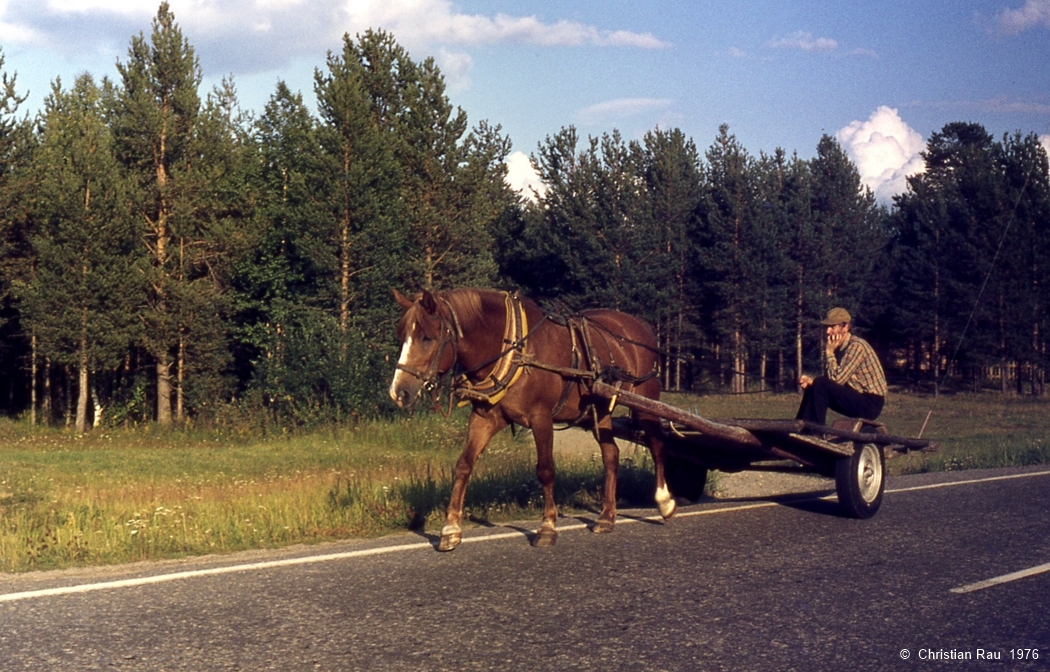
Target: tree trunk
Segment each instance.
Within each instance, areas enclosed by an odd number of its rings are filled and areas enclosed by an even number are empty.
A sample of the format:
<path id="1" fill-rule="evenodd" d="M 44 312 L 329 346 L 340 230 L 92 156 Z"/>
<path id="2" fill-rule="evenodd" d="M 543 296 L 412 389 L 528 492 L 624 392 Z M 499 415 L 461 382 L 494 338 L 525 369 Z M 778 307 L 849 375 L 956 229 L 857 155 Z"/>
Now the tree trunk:
<path id="1" fill-rule="evenodd" d="M 677 325 L 675 349 L 675 382 L 674 389 L 681 392 L 682 386 L 681 378 L 682 374 L 682 344 L 684 328 L 684 311 L 679 307 L 677 314 Z"/>
<path id="2" fill-rule="evenodd" d="M 85 356 L 82 354 L 80 362 L 78 391 L 75 429 L 78 434 L 82 434 L 86 432 L 87 428 L 87 413 L 89 398 L 89 380 L 88 367 Z"/>
<path id="3" fill-rule="evenodd" d="M 87 429 L 87 414 L 89 395 L 89 377 L 88 373 L 89 361 L 87 335 L 88 312 L 86 308 L 82 310 L 80 342 L 79 347 L 79 378 L 75 429 L 78 434 L 84 434 Z"/>
<path id="4" fill-rule="evenodd" d="M 759 381 L 760 379 L 760 391 L 764 393 L 767 389 L 767 372 L 769 356 L 767 352 L 763 351 L 761 355 Z"/>
<path id="5" fill-rule="evenodd" d="M 43 423 L 50 423 L 52 418 L 52 394 L 50 373 L 51 367 L 50 358 L 45 357 L 44 361 L 43 376 L 43 397 L 41 411 L 41 419 Z"/>
<path id="6" fill-rule="evenodd" d="M 64 423 L 67 428 L 73 423 L 72 400 L 72 373 L 69 366 L 67 365 L 63 367 L 65 383 L 64 388 L 65 403 L 64 406 Z"/>
<path id="7" fill-rule="evenodd" d="M 348 192 L 345 196 L 343 219 L 340 234 L 340 299 L 339 320 L 341 339 L 341 354 L 345 358 L 347 354 L 350 300 L 350 280 L 351 274 L 350 251 L 351 209 L 350 196 Z M 349 174 L 352 157 L 352 151 L 347 147 L 344 151 L 343 164 L 344 176 Z"/>
<path id="8" fill-rule="evenodd" d="M 186 350 L 185 337 L 180 333 L 178 344 L 177 371 L 176 404 L 175 419 L 181 423 L 184 419 L 184 394 L 185 372 L 185 360 Z"/>
<path id="9" fill-rule="evenodd" d="M 37 339 L 34 331 L 31 336 L 31 396 L 30 419 L 31 427 L 35 427 L 37 423 L 38 389 L 37 350 Z"/>
<path id="10" fill-rule="evenodd" d="M 158 141 L 158 158 L 156 164 L 156 181 L 160 195 L 157 213 L 157 220 L 154 226 L 156 241 L 154 256 L 156 267 L 161 277 L 158 283 L 156 312 L 161 316 L 160 322 L 164 331 L 168 329 L 165 318 L 168 309 L 164 281 L 168 278 L 167 261 L 168 224 L 171 207 L 167 194 L 168 176 L 164 160 L 167 154 L 167 128 L 162 128 Z M 157 373 L 157 422 L 163 426 L 170 425 L 172 420 L 170 371 L 171 363 L 168 349 L 170 333 L 163 333 L 160 339 L 161 342 L 155 355 L 157 359 L 156 369 Z M 168 103 L 164 102 L 162 112 L 163 119 L 168 119 Z"/>
<path id="11" fill-rule="evenodd" d="M 734 333 L 733 339 L 734 343 L 733 363 L 732 392 L 740 395 L 746 391 L 746 381 L 745 377 L 746 369 L 746 356 L 744 352 L 743 334 L 739 328 Z"/>
<path id="12" fill-rule="evenodd" d="M 165 352 L 159 356 L 156 366 L 157 380 L 156 391 L 157 389 L 157 422 L 163 426 L 171 425 L 172 419 L 171 396 L 171 376 L 170 371 L 171 365 L 170 356 Z"/>
<path id="13" fill-rule="evenodd" d="M 796 310 L 795 358 L 795 377 L 796 381 L 800 378 L 803 373 L 803 336 L 804 332 L 803 315 L 804 297 L 802 285 L 802 275 L 800 270 Z"/>

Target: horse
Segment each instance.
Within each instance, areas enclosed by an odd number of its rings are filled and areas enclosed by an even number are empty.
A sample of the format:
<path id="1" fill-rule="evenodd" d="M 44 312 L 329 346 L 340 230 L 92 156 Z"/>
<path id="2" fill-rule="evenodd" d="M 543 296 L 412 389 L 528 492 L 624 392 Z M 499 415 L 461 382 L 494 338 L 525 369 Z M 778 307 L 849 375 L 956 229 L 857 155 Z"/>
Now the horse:
<path id="1" fill-rule="evenodd" d="M 531 300 L 513 293 L 482 289 L 458 289 L 436 292 L 424 291 L 409 299 L 395 289 L 394 298 L 404 311 L 396 329 L 402 348 L 388 393 L 400 408 L 412 407 L 425 393 L 437 400 L 445 383 L 450 383 L 452 395 L 471 405 L 466 443 L 455 467 L 453 486 L 438 549 L 450 552 L 462 542 L 462 515 L 466 488 L 475 464 L 493 436 L 512 423 L 532 430 L 537 454 L 536 472 L 544 493 L 543 521 L 530 542 L 539 547 L 554 545 L 557 537 L 554 491 L 555 470 L 553 451 L 555 422 L 592 428 L 600 445 L 605 474 L 601 513 L 591 529 L 596 533 L 612 532 L 616 517 L 616 492 L 619 449 L 613 437 L 611 402 L 590 392 L 589 381 L 602 379 L 649 398 L 659 400 L 660 386 L 656 371 L 658 348 L 651 328 L 641 320 L 616 310 L 596 309 L 565 318 L 547 313 Z M 658 417 L 638 412 L 634 415 L 655 464 L 656 485 L 655 501 L 664 520 L 672 518 L 676 506 L 664 477 L 664 449 Z"/>

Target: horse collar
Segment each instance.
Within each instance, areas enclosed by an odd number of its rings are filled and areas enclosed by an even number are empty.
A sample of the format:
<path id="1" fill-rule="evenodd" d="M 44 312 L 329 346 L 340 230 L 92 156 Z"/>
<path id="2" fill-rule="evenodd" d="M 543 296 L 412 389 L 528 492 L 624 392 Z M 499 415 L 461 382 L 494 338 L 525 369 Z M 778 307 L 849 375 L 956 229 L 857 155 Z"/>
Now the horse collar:
<path id="1" fill-rule="evenodd" d="M 480 401 L 494 405 L 502 399 L 510 388 L 520 377 L 524 370 L 521 359 L 528 330 L 527 316 L 523 304 L 516 294 L 504 292 L 506 316 L 503 343 L 504 348 L 495 361 L 495 365 L 491 373 L 482 380 L 475 383 L 469 379 L 468 372 L 460 375 L 454 384 L 454 394 L 461 399 L 461 406 L 473 401 Z"/>

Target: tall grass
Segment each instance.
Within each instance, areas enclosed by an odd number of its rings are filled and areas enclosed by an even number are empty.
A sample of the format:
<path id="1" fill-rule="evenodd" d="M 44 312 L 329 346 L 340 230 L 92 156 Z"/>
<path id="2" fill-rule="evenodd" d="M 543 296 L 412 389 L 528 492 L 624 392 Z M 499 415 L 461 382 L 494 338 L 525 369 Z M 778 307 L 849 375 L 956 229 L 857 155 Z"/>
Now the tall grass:
<path id="1" fill-rule="evenodd" d="M 399 530 L 437 531 L 450 493 L 452 468 L 465 439 L 465 413 L 447 419 L 430 414 L 267 438 L 193 431 L 162 432 L 146 429 L 76 435 L 55 429 L 31 428 L 23 422 L 0 421 L 0 571 L 6 572 L 173 557 L 355 537 L 376 536 Z M 891 461 L 892 473 L 1050 463 L 1050 419 L 1045 402 L 992 395 L 933 397 L 892 395 L 883 417 L 892 433 L 915 436 L 932 409 L 925 435 L 942 441 L 942 452 L 931 455 L 914 454 Z M 466 516 L 480 522 L 538 518 L 543 498 L 534 471 L 535 455 L 530 436 L 505 432 L 498 435 L 480 461 L 468 489 Z M 559 457 L 556 496 L 563 513 L 599 508 L 603 467 L 593 456 Z M 710 417 L 791 417 L 799 399 L 793 395 L 700 398 L 668 395 L 668 401 Z M 622 505 L 651 506 L 652 468 L 644 451 L 624 448 L 620 490 Z"/>
<path id="2" fill-rule="evenodd" d="M 439 528 L 451 487 L 451 471 L 465 439 L 465 414 L 448 419 L 432 414 L 264 439 L 212 435 L 204 432 L 113 431 L 82 436 L 51 429 L 32 429 L 20 422 L 0 421 L 0 572 L 174 557 L 351 537 L 368 537 L 406 529 Z M 476 468 L 467 499 L 467 517 L 482 521 L 533 516 L 540 508 L 541 492 L 535 478 L 532 439 L 504 432 L 494 440 Z M 585 459 L 559 464 L 558 498 L 567 507 L 585 508 L 597 500 L 601 481 L 600 466 Z M 646 464 L 633 467 L 643 480 L 649 474 Z"/>

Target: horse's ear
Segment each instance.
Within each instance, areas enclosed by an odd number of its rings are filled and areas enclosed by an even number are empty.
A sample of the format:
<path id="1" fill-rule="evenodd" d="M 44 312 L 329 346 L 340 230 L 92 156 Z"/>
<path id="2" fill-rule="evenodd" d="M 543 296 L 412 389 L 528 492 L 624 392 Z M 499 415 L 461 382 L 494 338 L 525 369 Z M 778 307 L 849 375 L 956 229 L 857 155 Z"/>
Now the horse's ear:
<path id="1" fill-rule="evenodd" d="M 438 311 L 438 302 L 436 296 L 428 290 L 424 290 L 421 297 L 420 302 L 421 305 L 428 314 L 433 315 Z"/>
<path id="2" fill-rule="evenodd" d="M 392 290 L 395 300 L 404 310 L 408 310 L 413 304 L 413 302 L 402 294 L 395 288 Z"/>

